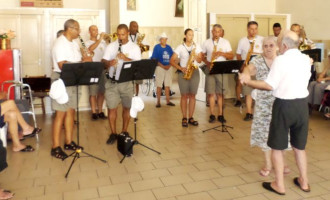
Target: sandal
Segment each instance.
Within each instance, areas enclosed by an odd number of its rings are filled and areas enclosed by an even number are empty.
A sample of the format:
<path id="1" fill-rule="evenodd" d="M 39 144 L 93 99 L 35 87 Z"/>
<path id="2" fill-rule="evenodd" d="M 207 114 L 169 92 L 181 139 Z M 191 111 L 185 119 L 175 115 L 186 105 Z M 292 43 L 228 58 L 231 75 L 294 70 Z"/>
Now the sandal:
<path id="1" fill-rule="evenodd" d="M 60 146 L 57 146 L 59 147 L 53 148 L 51 150 L 51 156 L 52 156 L 59 159 L 65 160 L 68 156 L 65 152 L 64 153 Z"/>
<path id="2" fill-rule="evenodd" d="M 26 145 L 26 147 L 18 151 L 19 152 L 33 152 L 35 150 L 32 146 L 28 145 Z"/>
<path id="3" fill-rule="evenodd" d="M 33 132 L 27 135 L 24 135 L 23 138 L 26 138 L 33 137 L 40 132 L 41 132 L 42 129 L 38 128 L 34 128 L 34 130 L 32 131 Z"/>
<path id="4" fill-rule="evenodd" d="M 189 118 L 189 119 L 188 123 L 194 126 L 198 126 L 198 121 L 195 121 L 193 117 Z"/>
<path id="5" fill-rule="evenodd" d="M 187 118 L 182 118 L 182 127 L 188 127 L 188 125 Z"/>
<path id="6" fill-rule="evenodd" d="M 84 148 L 83 147 L 78 145 L 74 142 L 73 141 L 69 144 L 65 144 L 64 147 L 65 150 L 74 150 L 79 149 L 83 150 Z"/>
<path id="7" fill-rule="evenodd" d="M 271 171 L 271 169 L 263 168 L 259 171 L 259 175 L 260 175 L 264 177 L 270 176 L 269 175 Z"/>
<path id="8" fill-rule="evenodd" d="M 10 199 L 14 197 L 15 193 L 12 193 L 12 192 L 8 190 L 3 190 L 2 188 L 0 195 L 0 200 L 5 200 Z"/>
<path id="9" fill-rule="evenodd" d="M 289 167 L 287 166 L 285 166 L 283 172 L 284 175 L 287 175 L 291 173 L 291 171 Z"/>

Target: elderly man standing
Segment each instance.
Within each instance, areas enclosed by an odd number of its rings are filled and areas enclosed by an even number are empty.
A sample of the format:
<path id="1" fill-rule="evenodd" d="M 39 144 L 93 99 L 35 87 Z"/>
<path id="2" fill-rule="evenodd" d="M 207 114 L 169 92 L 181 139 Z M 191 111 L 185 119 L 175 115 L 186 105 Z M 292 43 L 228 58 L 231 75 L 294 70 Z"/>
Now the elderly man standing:
<path id="1" fill-rule="evenodd" d="M 284 33 L 283 38 L 278 38 L 279 50 L 282 55 L 277 57 L 274 61 L 269 74 L 265 81 L 261 81 L 253 80 L 248 76 L 241 75 L 240 79 L 242 83 L 258 89 L 273 90 L 273 94 L 276 98 L 273 107 L 269 136 L 267 144 L 272 150 L 272 159 L 275 171 L 275 182 L 263 182 L 262 185 L 265 189 L 280 195 L 285 195 L 284 177 L 283 150 L 288 147 L 288 132 L 290 132 L 290 142 L 294 151 L 296 161 L 299 171 L 299 176 L 293 179 L 294 184 L 300 189 L 305 192 L 310 192 L 310 187 L 308 183 L 307 172 L 307 158 L 305 148 L 307 140 L 308 130 L 308 111 L 307 100 L 308 92 L 307 87 L 309 79 L 311 75 L 310 68 L 310 60 L 308 56 L 303 54 L 297 49 L 299 44 L 299 38 L 297 34 L 291 31 Z"/>

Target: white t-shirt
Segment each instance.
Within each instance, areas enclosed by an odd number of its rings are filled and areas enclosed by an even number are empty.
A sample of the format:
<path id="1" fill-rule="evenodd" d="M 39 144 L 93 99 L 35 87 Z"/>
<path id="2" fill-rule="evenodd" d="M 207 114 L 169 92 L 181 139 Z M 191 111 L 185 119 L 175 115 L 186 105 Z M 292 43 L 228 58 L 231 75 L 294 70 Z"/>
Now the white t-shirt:
<path id="1" fill-rule="evenodd" d="M 64 61 L 73 62 L 80 62 L 82 59 L 82 57 L 79 45 L 74 39 L 71 43 L 64 35 L 61 35 L 60 37 L 56 39 L 52 49 L 53 67 L 54 67 L 53 71 L 56 72 L 61 72 L 61 70 L 58 65 L 58 62 Z"/>
<path id="2" fill-rule="evenodd" d="M 99 44 L 94 50 L 93 53 L 94 51 L 93 61 L 96 62 L 100 62 L 102 60 L 106 46 L 108 45 L 106 43 L 103 39 Z M 85 42 L 87 48 L 88 48 L 93 44 L 96 42 L 92 40 L 89 40 Z"/>
<path id="3" fill-rule="evenodd" d="M 250 48 L 250 42 L 252 42 L 252 40 L 250 40 L 246 37 L 242 37 L 244 38 L 241 38 L 238 44 L 238 47 L 236 51 L 236 54 L 240 54 L 242 58 L 242 60 L 245 60 L 248 52 Z M 261 36 L 258 35 L 254 37 L 255 42 L 253 52 L 256 53 L 263 53 L 262 47 L 263 39 L 265 39 Z"/>
<path id="4" fill-rule="evenodd" d="M 303 98 L 307 97 L 309 93 L 307 88 L 311 74 L 311 65 L 309 56 L 303 54 L 297 49 L 288 49 L 284 54 L 277 57 L 276 58 L 273 63 L 267 78 L 265 81 L 273 88 L 273 94 L 276 98 L 285 99 L 292 99 Z"/>
<path id="5" fill-rule="evenodd" d="M 217 51 L 220 51 L 225 53 L 233 51 L 232 50 L 231 46 L 229 42 L 229 41 L 223 38 L 219 38 L 218 41 L 213 41 L 213 39 L 211 38 L 207 40 L 206 40 L 203 45 L 203 53 L 206 53 L 207 55 L 207 59 L 210 63 L 211 62 L 214 46 L 217 46 Z M 225 61 L 227 60 L 224 56 L 220 56 L 215 60 L 218 61 Z"/>
<path id="6" fill-rule="evenodd" d="M 190 52 L 195 48 L 196 48 L 195 53 L 196 55 L 203 51 L 202 50 L 200 46 L 198 44 L 192 45 L 189 47 L 184 43 L 182 44 L 180 44 L 174 51 L 174 53 L 176 53 L 180 59 L 180 66 L 184 68 L 188 67 L 186 66 L 190 56 L 189 52 Z"/>
<path id="7" fill-rule="evenodd" d="M 141 53 L 140 49 L 137 45 L 130 41 L 127 41 L 129 42 L 121 46 L 121 52 L 125 54 L 126 57 L 133 60 L 141 60 Z M 118 40 L 116 40 L 108 45 L 105 50 L 104 54 L 103 59 L 110 61 L 111 60 L 116 59 L 118 53 L 119 45 Z M 124 60 L 118 60 L 116 75 L 115 79 L 118 80 L 120 75 L 120 72 L 124 62 L 122 61 Z M 109 70 L 109 76 L 112 78 L 114 74 L 114 71 L 115 67 L 111 66 Z"/>

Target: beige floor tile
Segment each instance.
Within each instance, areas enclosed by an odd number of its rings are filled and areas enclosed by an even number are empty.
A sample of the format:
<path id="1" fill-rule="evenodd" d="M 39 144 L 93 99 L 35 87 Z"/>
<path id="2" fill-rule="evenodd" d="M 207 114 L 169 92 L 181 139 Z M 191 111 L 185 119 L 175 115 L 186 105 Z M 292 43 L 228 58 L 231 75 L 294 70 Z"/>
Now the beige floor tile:
<path id="1" fill-rule="evenodd" d="M 183 184 L 184 188 L 190 193 L 196 193 L 208 191 L 217 189 L 217 187 L 212 181 L 208 180 L 202 180 L 204 181 L 200 181 L 189 183 L 187 183 Z"/>
<path id="2" fill-rule="evenodd" d="M 64 192 L 64 200 L 79 200 L 90 199 L 97 198 L 98 197 L 98 193 L 97 188 L 92 188 L 90 189 L 81 189 L 76 191 Z"/>
<path id="3" fill-rule="evenodd" d="M 187 156 L 189 157 L 181 158 L 176 159 L 183 165 L 193 164 L 196 163 L 200 163 L 206 161 L 200 156 Z"/>
<path id="4" fill-rule="evenodd" d="M 202 171 L 194 172 L 189 173 L 190 177 L 193 177 L 191 178 L 195 180 L 194 181 L 208 180 L 209 179 L 218 178 L 222 176 L 217 172 L 215 170 L 211 169 L 211 170 Z"/>
<path id="5" fill-rule="evenodd" d="M 164 186 L 176 185 L 186 183 L 193 182 L 193 181 L 190 177 L 189 175 L 185 174 L 179 174 L 181 175 L 169 176 L 159 178 L 161 179 L 161 181 L 166 185 Z"/>
<path id="6" fill-rule="evenodd" d="M 218 189 L 216 190 L 211 191 L 207 192 L 215 199 L 220 200 L 232 199 L 240 197 L 243 197 L 244 195 L 240 190 L 235 187 L 231 187 L 229 188 Z"/>
<path id="7" fill-rule="evenodd" d="M 64 193 L 63 192 L 75 191 L 79 189 L 79 186 L 78 181 L 73 181 L 75 182 L 70 182 L 58 184 L 46 185 L 45 188 L 45 194 Z"/>
<path id="8" fill-rule="evenodd" d="M 156 168 L 166 168 L 171 167 L 178 166 L 181 164 L 177 161 L 179 160 L 173 159 L 169 159 L 171 160 L 165 160 L 153 162 L 153 164 L 154 164 Z"/>
<path id="9" fill-rule="evenodd" d="M 197 163 L 193 165 L 195 166 L 201 171 L 212 169 L 217 169 L 225 166 L 222 165 L 222 164 L 217 161 L 205 161 L 207 162 Z"/>
<path id="10" fill-rule="evenodd" d="M 132 164 L 128 166 L 128 165 L 125 166 L 129 174 L 130 173 L 139 172 L 146 171 L 150 170 L 155 169 L 154 165 L 150 163 L 140 163 L 138 164 Z"/>
<path id="11" fill-rule="evenodd" d="M 208 193 L 204 192 L 199 192 L 201 193 L 190 194 L 181 196 L 177 196 L 177 199 L 180 200 L 213 200 L 213 199 Z"/>
<path id="12" fill-rule="evenodd" d="M 120 200 L 134 200 L 132 199 L 137 200 L 156 200 L 156 198 L 152 192 L 150 191 L 138 191 L 140 192 L 136 192 L 124 194 L 118 195 L 120 196 Z"/>
<path id="13" fill-rule="evenodd" d="M 219 174 L 220 172 L 220 175 L 225 176 L 230 176 L 235 175 L 242 174 L 246 172 L 246 170 L 240 166 L 236 165 L 228 167 L 224 167 L 216 169 Z"/>
<path id="14" fill-rule="evenodd" d="M 193 165 L 182 165 L 184 166 L 180 166 L 168 168 L 168 169 L 172 175 L 183 174 L 194 172 L 196 172 L 199 170 Z"/>
<path id="15" fill-rule="evenodd" d="M 259 194 L 264 192 L 266 190 L 262 187 L 262 183 L 260 182 L 255 182 L 257 183 L 246 184 L 238 186 L 237 187 L 245 194 L 250 196 L 251 195 Z"/>
<path id="16" fill-rule="evenodd" d="M 300 199 L 298 200 L 304 199 L 303 197 L 294 191 L 290 189 L 286 189 L 286 194 L 282 196 L 279 195 L 272 192 L 270 192 L 266 190 L 263 191 L 266 191 L 262 194 L 265 196 L 269 199 L 287 200 L 296 200 Z"/>
<path id="17" fill-rule="evenodd" d="M 15 193 L 15 199 L 18 198 L 18 199 L 21 198 L 38 197 L 44 195 L 45 195 L 45 187 L 43 186 L 39 186 L 37 187 L 33 187 L 21 189 L 18 189 L 14 191 L 11 191 Z"/>
<path id="18" fill-rule="evenodd" d="M 235 198 L 234 200 L 269 200 L 269 199 L 265 197 L 265 196 L 261 194 L 259 194 L 255 195 L 247 196 L 239 198 Z"/>
<path id="19" fill-rule="evenodd" d="M 28 200 L 62 200 L 63 198 L 63 194 L 61 193 L 57 193 L 59 194 L 53 194 L 45 195 L 37 197 L 32 197 L 26 199 Z M 15 198 L 16 200 L 16 197 Z"/>
<path id="20" fill-rule="evenodd" d="M 102 186 L 98 188 L 100 197 L 110 196 L 132 192 L 132 190 L 131 186 L 127 183 L 121 183 L 123 184 L 118 184 L 106 186 Z"/>
<path id="21" fill-rule="evenodd" d="M 219 188 L 221 188 L 240 185 L 247 183 L 238 176 L 236 175 L 234 176 L 229 176 L 217 178 L 212 180 Z"/>
<path id="22" fill-rule="evenodd" d="M 84 179 L 86 180 L 81 180 L 77 181 L 79 182 L 79 188 L 82 189 L 92 188 L 96 188 L 100 186 L 104 186 L 112 184 L 111 183 L 111 182 L 109 178 L 110 177 L 102 177 L 104 178 L 92 179 L 88 179 L 90 180 Z"/>
<path id="23" fill-rule="evenodd" d="M 167 198 L 174 197 L 187 194 L 187 191 L 180 185 L 176 185 L 178 186 L 171 186 L 155 189 L 153 189 L 153 193 L 154 193 L 157 199 L 162 199 Z"/>
<path id="24" fill-rule="evenodd" d="M 169 171 L 166 169 L 156 169 L 152 170 L 143 172 L 140 172 L 140 173 L 144 180 L 145 179 L 149 179 L 162 177 L 171 175 Z"/>
<path id="25" fill-rule="evenodd" d="M 129 173 L 131 174 L 115 175 L 111 176 L 110 178 L 112 183 L 115 184 L 124 183 L 128 183 L 130 182 L 142 180 L 142 178 L 139 173 Z"/>
<path id="26" fill-rule="evenodd" d="M 151 189 L 163 187 L 164 186 L 162 182 L 157 178 L 158 179 L 151 179 L 139 181 L 133 182 L 130 183 L 132 188 L 134 192 L 138 191 Z"/>

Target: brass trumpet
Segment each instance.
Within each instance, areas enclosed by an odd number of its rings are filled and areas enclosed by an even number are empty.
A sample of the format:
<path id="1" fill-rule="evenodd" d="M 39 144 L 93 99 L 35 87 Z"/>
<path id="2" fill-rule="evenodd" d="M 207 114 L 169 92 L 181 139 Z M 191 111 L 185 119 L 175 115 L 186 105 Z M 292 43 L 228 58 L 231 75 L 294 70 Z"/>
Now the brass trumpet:
<path id="1" fill-rule="evenodd" d="M 109 34 L 105 34 L 104 36 L 104 40 L 109 43 L 112 42 L 116 41 L 118 38 L 118 36 L 116 32 L 115 33 Z"/>

